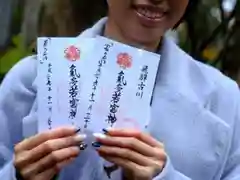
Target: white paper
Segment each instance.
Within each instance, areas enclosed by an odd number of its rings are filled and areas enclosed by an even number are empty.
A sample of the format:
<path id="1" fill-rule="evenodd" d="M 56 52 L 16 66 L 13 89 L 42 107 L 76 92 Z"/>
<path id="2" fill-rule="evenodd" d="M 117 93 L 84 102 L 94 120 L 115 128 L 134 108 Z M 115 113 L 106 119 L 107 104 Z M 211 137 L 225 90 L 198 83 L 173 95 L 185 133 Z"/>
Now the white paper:
<path id="1" fill-rule="evenodd" d="M 113 43 L 113 45 L 110 50 L 107 58 L 107 62 L 102 73 L 100 82 L 99 87 L 99 93 L 97 94 L 96 109 L 93 114 L 93 121 L 91 121 L 90 128 L 95 128 L 95 119 L 99 119 L 106 120 L 110 112 L 110 106 L 119 105 L 116 115 L 118 120 L 114 125 L 115 127 L 136 128 L 142 130 L 145 126 L 149 119 L 149 108 L 151 99 L 156 76 L 159 62 L 160 56 L 153 53 L 148 52 L 124 45 L 99 36 L 96 41 L 97 43 L 96 47 L 101 47 L 105 44 Z M 113 96 L 116 91 L 118 85 L 117 80 L 119 78 L 124 78 L 121 84 L 121 96 L 119 96 L 119 103 L 111 103 Z M 129 67 L 123 68 L 117 63 L 119 54 L 123 56 L 130 57 L 131 61 Z M 147 65 L 147 80 L 143 81 L 139 80 L 142 70 Z M 142 83 L 145 85 L 142 91 L 143 95 L 142 97 L 135 95 L 139 92 L 138 85 Z M 112 125 L 106 122 L 105 127 Z"/>
<path id="2" fill-rule="evenodd" d="M 82 131 L 99 132 L 104 128 L 111 126 L 122 128 L 134 128 L 142 130 L 149 120 L 150 103 L 158 67 L 160 56 L 156 54 L 141 50 L 98 36 L 94 38 L 51 38 L 51 45 L 48 51 L 48 60 L 52 65 L 52 86 L 54 86 L 52 92 L 52 111 L 51 116 L 52 128 L 63 126 L 72 125 L 81 128 Z M 46 84 L 43 79 L 48 71 L 46 63 L 40 64 L 44 50 L 43 44 L 44 38 L 38 40 L 38 57 L 39 62 L 38 71 L 38 105 L 39 131 L 44 131 L 49 129 L 47 118 L 47 98 L 49 93 L 46 89 Z M 110 123 L 109 117 L 116 117 L 116 123 Z M 71 88 L 75 90 L 73 98 L 70 92 Z M 70 118 L 70 112 L 75 112 L 76 114 Z M 71 105 L 72 100 L 76 102 Z M 71 85 L 74 84 L 74 89 Z"/>

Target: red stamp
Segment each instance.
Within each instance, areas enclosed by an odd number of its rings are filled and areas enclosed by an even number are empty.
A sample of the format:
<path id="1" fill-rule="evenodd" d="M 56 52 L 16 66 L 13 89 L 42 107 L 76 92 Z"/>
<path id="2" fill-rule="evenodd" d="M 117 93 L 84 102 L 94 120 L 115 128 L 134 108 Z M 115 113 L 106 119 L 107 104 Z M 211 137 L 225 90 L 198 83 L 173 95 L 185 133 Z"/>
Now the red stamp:
<path id="1" fill-rule="evenodd" d="M 132 65 L 132 57 L 127 53 L 120 53 L 119 55 L 118 53 L 117 59 L 117 63 L 121 68 L 126 69 L 131 67 Z"/>
<path id="2" fill-rule="evenodd" d="M 65 58 L 69 60 L 70 61 L 76 61 L 80 59 L 80 52 L 79 48 L 78 48 L 73 45 L 71 46 L 70 46 L 64 51 L 65 55 Z"/>

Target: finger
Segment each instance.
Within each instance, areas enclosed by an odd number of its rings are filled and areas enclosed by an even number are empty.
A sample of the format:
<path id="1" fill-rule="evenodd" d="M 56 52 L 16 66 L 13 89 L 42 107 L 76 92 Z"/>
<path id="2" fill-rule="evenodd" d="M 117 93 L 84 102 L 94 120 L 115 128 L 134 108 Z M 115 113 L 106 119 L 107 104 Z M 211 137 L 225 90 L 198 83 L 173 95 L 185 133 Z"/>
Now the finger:
<path id="1" fill-rule="evenodd" d="M 30 164 L 25 168 L 21 172 L 24 177 L 31 177 L 34 173 L 35 175 L 43 172 L 50 168 L 54 167 L 58 170 L 59 170 L 57 165 L 62 162 L 69 159 L 74 158 L 75 158 L 79 155 L 80 151 L 81 150 L 77 147 L 71 147 L 63 149 L 62 149 L 55 151 L 38 161 L 33 164 Z"/>
<path id="2" fill-rule="evenodd" d="M 24 150 L 30 150 L 35 147 L 39 145 L 48 140 L 53 139 L 65 137 L 69 136 L 73 136 L 77 131 L 75 127 L 62 127 L 64 128 L 60 128 L 52 130 L 39 134 L 36 135 L 32 137 L 26 139 L 20 143 L 15 146 L 15 152 L 18 152 Z"/>
<path id="3" fill-rule="evenodd" d="M 37 180 L 50 180 L 54 178 L 54 177 L 58 172 L 55 168 L 51 168 L 37 175 L 34 175 L 34 177 L 28 179 Z"/>
<path id="4" fill-rule="evenodd" d="M 46 141 L 45 142 L 29 151 L 25 151 L 25 153 L 22 153 L 18 156 L 16 156 L 15 163 L 17 167 L 23 167 L 38 160 L 52 152 L 57 150 L 62 149 L 73 146 L 80 146 L 81 143 L 85 138 L 87 136 L 83 135 L 76 135 L 74 136 L 56 139 L 53 139 Z"/>
<path id="5" fill-rule="evenodd" d="M 133 178 L 134 176 L 136 180 L 137 179 L 153 179 L 149 177 L 154 177 L 158 175 L 161 171 L 163 167 L 163 164 L 159 162 L 158 164 L 157 162 L 155 166 L 141 166 L 137 164 L 126 159 L 124 159 L 117 157 L 107 156 L 101 155 L 101 157 L 110 162 L 123 168 L 125 172 L 130 172 Z"/>
<path id="6" fill-rule="evenodd" d="M 114 146 L 123 148 L 127 148 L 135 151 L 143 155 L 148 156 L 150 157 L 155 156 L 154 151 L 152 147 L 145 143 L 133 137 L 116 137 L 106 136 L 102 134 L 97 134 L 97 133 L 93 135 L 96 137 L 97 142 L 98 142 L 101 144 L 108 146 Z"/>
<path id="7" fill-rule="evenodd" d="M 116 147 L 102 146 L 96 151 L 100 152 L 98 153 L 105 156 L 118 157 L 116 158 L 127 159 L 129 161 L 133 162 L 141 166 L 151 166 L 155 163 L 153 159 L 147 157 L 140 154 L 129 149 Z"/>
<path id="8" fill-rule="evenodd" d="M 71 159 L 64 160 L 64 161 L 59 163 L 56 165 L 58 170 L 60 170 L 66 166 L 72 163 L 75 159 L 76 158 L 69 158 Z"/>
<path id="9" fill-rule="evenodd" d="M 133 174 L 140 172 L 142 168 L 141 166 L 137 164 L 126 159 L 124 159 L 117 157 L 105 156 L 100 154 L 101 157 L 105 159 L 105 160 L 117 165 L 123 168 L 123 169 L 130 170 L 128 171 L 135 173 Z"/>
<path id="10" fill-rule="evenodd" d="M 58 164 L 57 163 L 57 168 L 51 168 L 35 176 L 34 180 L 40 180 L 53 179 L 54 176 L 63 168 L 69 164 L 75 159 L 73 158 L 66 160 Z"/>
<path id="11" fill-rule="evenodd" d="M 129 137 L 134 137 L 147 144 L 150 146 L 155 147 L 163 148 L 164 147 L 163 144 L 158 141 L 148 134 L 147 133 L 143 133 L 137 130 L 129 129 L 114 129 L 110 128 L 108 129 L 104 129 L 103 131 L 107 133 L 107 135 L 111 136 Z"/>

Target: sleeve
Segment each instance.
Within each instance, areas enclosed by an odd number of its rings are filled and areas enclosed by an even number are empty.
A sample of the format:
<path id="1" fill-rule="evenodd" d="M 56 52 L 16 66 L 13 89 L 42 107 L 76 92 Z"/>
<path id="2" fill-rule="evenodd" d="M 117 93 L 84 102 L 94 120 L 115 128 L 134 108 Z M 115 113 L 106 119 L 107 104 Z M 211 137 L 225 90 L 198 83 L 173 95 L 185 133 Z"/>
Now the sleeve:
<path id="1" fill-rule="evenodd" d="M 154 180 L 190 180 L 192 179 L 184 175 L 178 171 L 175 170 L 171 162 L 169 157 L 167 157 L 167 161 L 165 166 L 163 170 L 158 176 L 153 179 Z"/>
<path id="2" fill-rule="evenodd" d="M 232 89 L 236 90 L 232 95 L 234 99 L 232 102 L 237 102 L 232 104 L 236 104 L 235 109 L 235 116 L 233 128 L 234 129 L 230 153 L 229 153 L 227 161 L 222 174 L 219 175 L 219 180 L 239 180 L 240 178 L 240 92 L 238 88 L 234 88 Z M 172 165 L 169 157 L 168 156 L 166 165 L 162 172 L 156 177 L 152 180 L 193 180 L 180 172 L 174 169 L 173 165 Z M 201 178 L 204 179 L 204 177 Z"/>
<path id="3" fill-rule="evenodd" d="M 239 180 L 240 178 L 240 92 L 238 88 L 238 91 L 233 97 L 237 99 L 237 104 L 235 120 L 233 137 L 232 141 L 232 145 L 231 147 L 229 156 L 221 180 Z"/>
<path id="4" fill-rule="evenodd" d="M 32 106 L 33 102 L 35 98 L 35 93 L 32 87 L 32 83 L 34 80 L 36 75 L 35 62 L 35 58 L 29 57 L 24 59 L 12 68 L 6 76 L 2 83 L 0 87 L 0 179 L 9 180 L 15 180 L 15 169 L 13 165 L 13 155 L 14 145 L 21 141 L 23 139 L 22 126 L 22 120 L 29 112 Z"/>

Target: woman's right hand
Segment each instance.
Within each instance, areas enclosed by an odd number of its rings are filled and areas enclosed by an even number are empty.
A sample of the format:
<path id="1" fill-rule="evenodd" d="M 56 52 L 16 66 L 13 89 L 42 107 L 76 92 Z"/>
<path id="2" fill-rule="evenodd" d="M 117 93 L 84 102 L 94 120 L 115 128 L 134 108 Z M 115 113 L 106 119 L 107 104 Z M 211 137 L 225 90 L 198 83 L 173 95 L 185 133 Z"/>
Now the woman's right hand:
<path id="1" fill-rule="evenodd" d="M 80 146 L 85 137 L 84 135 L 77 135 L 77 129 L 70 127 L 64 127 L 66 128 L 61 128 L 42 133 L 29 138 L 24 140 L 15 146 L 15 156 L 14 163 L 16 170 L 21 176 L 25 180 L 50 180 L 65 166 L 71 162 L 79 155 L 80 151 Z"/>

